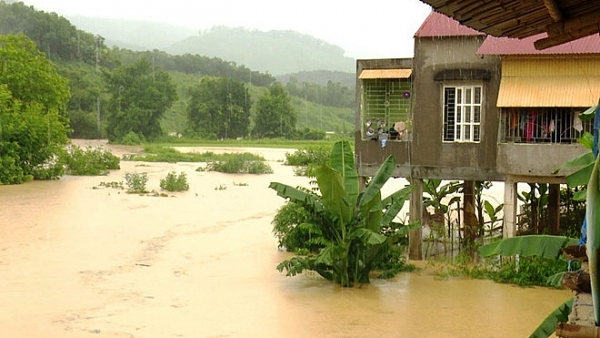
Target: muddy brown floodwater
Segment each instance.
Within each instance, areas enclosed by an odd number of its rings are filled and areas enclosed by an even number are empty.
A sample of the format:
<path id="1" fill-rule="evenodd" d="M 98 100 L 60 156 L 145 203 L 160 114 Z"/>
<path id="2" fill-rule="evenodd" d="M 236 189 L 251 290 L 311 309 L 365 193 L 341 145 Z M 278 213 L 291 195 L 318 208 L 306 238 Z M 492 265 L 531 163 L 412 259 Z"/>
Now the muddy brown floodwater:
<path id="1" fill-rule="evenodd" d="M 568 291 L 537 288 L 522 288 L 485 281 L 461 279 L 437 280 L 427 271 L 401 274 L 390 280 L 376 280 L 361 288 L 341 288 L 311 273 L 289 278 L 278 272 L 275 266 L 290 255 L 277 249 L 277 242 L 271 232 L 273 215 L 283 202 L 267 185 L 272 181 L 307 186 L 307 179 L 293 176 L 292 168 L 281 165 L 286 150 L 245 149 L 266 157 L 276 173 L 262 176 L 232 175 L 194 171 L 200 164 L 184 163 L 179 164 L 122 162 L 122 169 L 101 177 L 64 177 L 59 180 L 0 187 L 0 336 L 18 337 L 526 337 L 554 309 L 571 296 Z M 186 172 L 191 190 L 164 197 L 129 195 L 117 189 L 99 188 L 100 182 L 123 181 L 126 172 L 147 172 L 149 179 L 147 189 L 160 191 L 159 181 L 171 171 Z M 135 148 L 108 148 L 121 156 Z M 236 148 L 219 151 L 241 151 Z"/>

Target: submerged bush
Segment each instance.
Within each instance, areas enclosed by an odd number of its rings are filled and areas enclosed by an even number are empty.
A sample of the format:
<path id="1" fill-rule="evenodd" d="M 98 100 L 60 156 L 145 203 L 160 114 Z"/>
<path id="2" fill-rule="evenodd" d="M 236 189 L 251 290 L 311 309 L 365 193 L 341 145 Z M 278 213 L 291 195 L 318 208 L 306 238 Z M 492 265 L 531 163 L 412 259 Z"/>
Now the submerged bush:
<path id="1" fill-rule="evenodd" d="M 144 154 L 139 154 L 129 155 L 123 159 L 131 161 L 161 162 L 175 163 L 178 162 L 205 162 L 217 158 L 216 154 L 212 152 L 198 153 L 193 152 L 191 153 L 183 153 L 171 147 L 166 147 L 158 145 L 148 145 L 144 146 Z"/>
<path id="2" fill-rule="evenodd" d="M 67 174 L 83 176 L 90 176 L 107 175 L 110 170 L 120 169 L 120 159 L 107 150 L 100 148 L 87 147 L 84 151 L 80 146 L 72 145 L 67 149 L 67 153 L 65 161 Z"/>
<path id="3" fill-rule="evenodd" d="M 125 174 L 125 179 L 127 187 L 127 193 L 136 193 L 143 194 L 148 192 L 146 189 L 146 185 L 148 181 L 147 172 L 139 173 L 135 173 L 129 172 Z"/>
<path id="4" fill-rule="evenodd" d="M 286 159 L 285 164 L 295 166 L 305 166 L 311 164 L 326 164 L 329 160 L 331 153 L 331 147 L 321 146 L 316 147 L 308 147 L 303 149 L 299 149 L 292 153 L 286 153 Z"/>
<path id="5" fill-rule="evenodd" d="M 130 132 L 121 138 L 119 142 L 117 142 L 118 144 L 129 145 L 139 145 L 143 143 L 144 139 L 143 135 L 139 135 L 136 133 L 132 131 L 130 131 Z"/>
<path id="6" fill-rule="evenodd" d="M 165 178 L 161 179 L 160 184 L 161 189 L 169 191 L 185 191 L 189 190 L 189 184 L 188 184 L 186 175 L 183 171 L 178 175 L 175 174 L 175 172 L 170 172 Z"/>
<path id="7" fill-rule="evenodd" d="M 300 204 L 292 201 L 287 201 L 277 212 L 272 222 L 273 226 L 273 233 L 279 241 L 279 247 L 291 252 L 301 253 L 316 252 L 324 247 L 323 238 L 318 229 L 311 224 L 318 221 L 315 217 L 314 213 L 312 213 Z"/>
<path id="8" fill-rule="evenodd" d="M 200 170 L 224 172 L 222 173 L 235 173 L 242 174 L 246 173 L 253 174 L 266 174 L 273 173 L 272 168 L 265 162 L 263 157 L 246 152 L 244 153 L 239 153 L 223 154 L 224 156 L 222 160 L 215 161 L 207 163 L 207 167 Z"/>
<path id="9" fill-rule="evenodd" d="M 304 149 L 299 149 L 292 153 L 286 153 L 285 165 L 297 166 L 293 172 L 298 176 L 309 176 L 314 177 L 315 175 L 314 171 L 318 166 L 327 164 L 331 154 L 331 150 L 329 147 L 322 146 L 318 147 L 308 147 Z"/>
<path id="10" fill-rule="evenodd" d="M 509 256 L 500 258 L 487 259 L 479 263 L 474 263 L 472 259 L 466 255 L 460 255 L 451 262 L 432 262 L 428 263 L 434 268 L 434 273 L 437 278 L 460 277 L 458 276 L 468 277 L 476 279 L 488 279 L 499 283 L 512 284 L 525 287 L 532 286 L 561 287 L 552 283 L 551 277 L 567 270 L 568 263 L 566 260 L 558 258 L 547 258 L 536 256 L 522 256 L 517 259 Z M 572 268 L 575 268 L 576 263 L 572 263 Z"/>

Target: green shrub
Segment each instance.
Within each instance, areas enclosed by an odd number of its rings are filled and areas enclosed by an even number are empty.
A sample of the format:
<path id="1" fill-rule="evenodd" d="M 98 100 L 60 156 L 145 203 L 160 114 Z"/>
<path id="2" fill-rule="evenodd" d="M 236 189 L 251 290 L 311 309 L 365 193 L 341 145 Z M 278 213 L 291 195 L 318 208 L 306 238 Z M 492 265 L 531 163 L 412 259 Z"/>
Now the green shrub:
<path id="1" fill-rule="evenodd" d="M 272 169 L 268 164 L 264 162 L 264 158 L 260 156 L 245 152 L 246 153 L 240 153 L 222 154 L 225 155 L 223 160 L 208 162 L 206 168 L 200 169 L 201 170 L 216 171 L 226 173 L 237 173 L 264 174 L 273 173 Z"/>
<path id="2" fill-rule="evenodd" d="M 319 165 L 328 163 L 331 153 L 331 147 L 327 146 L 311 146 L 303 149 L 299 149 L 292 153 L 286 153 L 286 160 L 284 164 L 294 166 L 306 166 L 310 164 L 317 164 Z"/>
<path id="3" fill-rule="evenodd" d="M 494 269 L 486 275 L 497 282 L 514 284 L 522 286 L 551 286 L 548 282 L 548 278 L 556 274 L 567 270 L 567 261 L 560 259 L 553 259 L 534 256 L 530 257 L 521 257 L 517 260 L 513 259 L 506 259 Z"/>
<path id="4" fill-rule="evenodd" d="M 316 252 L 324 247 L 323 238 L 317 228 L 310 225 L 320 220 L 315 219 L 315 214 L 308 211 L 304 206 L 292 201 L 287 201 L 277 212 L 272 222 L 273 226 L 273 232 L 279 243 L 279 247 L 291 252 Z"/>
<path id="5" fill-rule="evenodd" d="M 67 150 L 66 161 L 67 173 L 71 175 L 90 176 L 107 175 L 110 170 L 120 169 L 120 162 L 119 158 L 108 151 L 101 148 L 97 148 L 87 147 L 85 150 L 80 147 L 72 144 Z"/>
<path id="6" fill-rule="evenodd" d="M 137 193 L 142 194 L 147 193 L 146 186 L 148 179 L 146 172 L 140 173 L 133 173 L 129 172 L 125 174 L 125 179 L 127 187 L 127 193 Z"/>
<path id="7" fill-rule="evenodd" d="M 442 278 L 463 276 L 478 279 L 488 279 L 499 283 L 512 284 L 520 286 L 534 286 L 557 287 L 550 282 L 549 278 L 554 275 L 566 271 L 568 263 L 564 259 L 548 258 L 536 256 L 521 256 L 517 259 L 509 256 L 507 257 L 487 259 L 478 264 L 474 263 L 471 258 L 466 255 L 460 255 L 451 262 L 446 262 L 430 263 L 434 268 L 434 273 L 437 278 Z"/>
<path id="8" fill-rule="evenodd" d="M 297 150 L 293 153 L 286 153 L 286 158 L 285 165 L 298 166 L 294 170 L 294 174 L 298 176 L 305 176 L 314 177 L 315 175 L 314 170 L 319 166 L 327 164 L 329 160 L 332 148 L 324 146 L 316 146 Z"/>
<path id="9" fill-rule="evenodd" d="M 144 154 L 128 155 L 125 159 L 131 161 L 160 162 L 176 163 L 177 162 L 205 162 L 212 159 L 217 158 L 217 155 L 212 152 L 198 153 L 183 153 L 174 148 L 157 145 L 146 145 L 144 148 Z"/>
<path id="10" fill-rule="evenodd" d="M 185 191 L 189 190 L 189 184 L 188 184 L 186 175 L 183 171 L 178 175 L 175 174 L 175 172 L 170 172 L 165 178 L 161 179 L 160 184 L 161 189 L 169 191 Z"/>
<path id="11" fill-rule="evenodd" d="M 143 136 L 141 136 L 132 131 L 130 131 L 130 132 L 121 138 L 119 143 L 125 145 L 139 145 L 143 143 L 144 141 Z"/>

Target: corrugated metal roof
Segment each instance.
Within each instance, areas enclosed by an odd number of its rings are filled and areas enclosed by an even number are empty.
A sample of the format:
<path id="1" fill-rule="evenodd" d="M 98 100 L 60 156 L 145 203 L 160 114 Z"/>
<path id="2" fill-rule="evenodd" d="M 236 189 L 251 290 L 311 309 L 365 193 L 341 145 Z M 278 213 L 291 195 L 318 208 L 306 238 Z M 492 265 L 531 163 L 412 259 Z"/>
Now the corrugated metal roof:
<path id="1" fill-rule="evenodd" d="M 455 36 L 471 36 L 484 35 L 484 33 L 479 32 L 469 27 L 462 25 L 457 21 L 445 15 L 432 11 L 422 24 L 413 37 L 432 37 Z"/>
<path id="2" fill-rule="evenodd" d="M 568 58 L 526 59 L 518 57 L 502 61 L 502 76 L 497 103 L 497 107 L 587 107 L 597 104 L 600 94 L 600 58 Z"/>
<path id="3" fill-rule="evenodd" d="M 430 5 L 434 10 L 454 18 L 462 24 L 494 36 L 501 36 L 515 38 L 524 38 L 546 32 L 550 34 L 550 38 L 536 41 L 537 48 L 543 49 L 571 41 L 584 36 L 597 34 L 600 29 L 600 1 L 590 0 L 557 0 L 551 1 L 529 0 L 420 0 Z"/>
<path id="4" fill-rule="evenodd" d="M 485 55 L 543 55 L 580 54 L 596 54 L 600 53 L 600 35 L 592 35 L 560 45 L 542 50 L 537 50 L 534 45 L 534 42 L 547 36 L 546 32 L 537 35 L 522 39 L 510 38 L 500 38 L 488 35 L 478 50 L 476 54 Z"/>
<path id="5" fill-rule="evenodd" d="M 359 79 L 388 79 L 409 78 L 412 73 L 412 69 L 366 69 L 362 71 L 360 75 L 359 74 Z"/>

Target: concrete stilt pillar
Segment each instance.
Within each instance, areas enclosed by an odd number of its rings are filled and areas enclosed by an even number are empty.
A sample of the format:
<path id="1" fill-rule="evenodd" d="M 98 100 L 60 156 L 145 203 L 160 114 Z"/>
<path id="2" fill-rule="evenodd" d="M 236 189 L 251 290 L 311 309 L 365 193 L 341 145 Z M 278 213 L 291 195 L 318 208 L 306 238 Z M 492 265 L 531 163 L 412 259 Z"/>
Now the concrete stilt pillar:
<path id="1" fill-rule="evenodd" d="M 419 222 L 420 226 L 416 229 L 409 232 L 409 260 L 423 260 L 422 245 L 422 232 L 423 210 L 423 179 L 412 179 L 411 184 L 413 188 L 410 199 L 409 220 L 411 223 L 415 222 Z"/>
<path id="2" fill-rule="evenodd" d="M 510 238 L 516 236 L 516 226 L 517 204 L 517 183 L 512 178 L 508 177 L 505 183 L 504 188 L 504 204 L 503 211 L 504 215 L 503 230 L 503 238 Z"/>
<path id="3" fill-rule="evenodd" d="M 548 204 L 549 211 L 548 218 L 549 233 L 552 235 L 558 235 L 560 230 L 560 184 L 549 184 Z"/>

